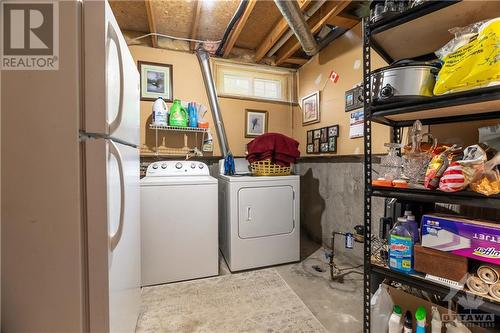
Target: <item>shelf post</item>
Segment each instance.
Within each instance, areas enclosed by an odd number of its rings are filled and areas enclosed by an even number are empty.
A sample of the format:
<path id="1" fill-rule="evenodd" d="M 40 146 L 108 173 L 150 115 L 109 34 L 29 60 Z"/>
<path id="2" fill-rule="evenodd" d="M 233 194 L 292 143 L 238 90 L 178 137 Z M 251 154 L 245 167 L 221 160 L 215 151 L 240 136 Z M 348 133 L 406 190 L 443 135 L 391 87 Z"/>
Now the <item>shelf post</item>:
<path id="1" fill-rule="evenodd" d="M 370 42 L 370 31 L 369 18 L 363 18 L 363 84 L 364 106 L 364 198 L 364 223 L 365 231 L 364 254 L 363 310 L 363 333 L 370 333 L 370 311 L 371 289 L 371 203 L 371 194 L 369 190 L 372 182 L 372 150 L 370 110 L 371 96 L 371 68 L 370 53 L 371 49 Z"/>

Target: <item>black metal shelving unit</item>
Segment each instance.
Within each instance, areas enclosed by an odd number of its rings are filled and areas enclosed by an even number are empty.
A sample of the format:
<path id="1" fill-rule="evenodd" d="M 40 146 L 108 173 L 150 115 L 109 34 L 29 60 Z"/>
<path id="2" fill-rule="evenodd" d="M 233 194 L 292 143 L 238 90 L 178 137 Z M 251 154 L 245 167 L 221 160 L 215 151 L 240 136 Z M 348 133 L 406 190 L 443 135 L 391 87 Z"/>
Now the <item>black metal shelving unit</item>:
<path id="1" fill-rule="evenodd" d="M 418 119 L 425 125 L 439 124 L 500 118 L 500 86 L 484 88 L 418 100 L 376 105 L 371 105 L 371 51 L 374 50 L 388 62 L 396 60 L 392 53 L 398 53 L 394 39 L 377 36 L 378 34 L 403 33 L 406 26 L 409 37 L 414 33 L 423 36 L 422 31 L 415 29 L 415 25 L 423 26 L 428 17 L 434 22 L 444 22 L 428 30 L 443 38 L 450 28 L 457 26 L 464 26 L 464 20 L 471 20 L 468 24 L 490 17 L 500 16 L 485 5 L 483 14 L 480 10 L 470 18 L 457 13 L 464 12 L 465 6 L 472 6 L 471 2 L 453 1 L 429 1 L 397 16 L 371 24 L 368 18 L 363 20 L 363 77 L 364 99 L 364 172 L 365 176 L 364 209 L 364 224 L 367 235 L 364 247 L 363 317 L 363 333 L 370 333 L 370 304 L 372 288 L 372 277 L 383 277 L 442 296 L 449 295 L 450 288 L 425 280 L 422 276 L 401 274 L 371 263 L 372 205 L 372 197 L 398 198 L 404 201 L 427 203 L 434 203 L 438 202 L 489 208 L 500 208 L 500 196 L 487 197 L 470 191 L 451 193 L 413 189 L 405 189 L 372 187 L 372 122 L 386 125 L 392 128 L 392 142 L 401 142 L 402 128 L 410 126 Z M 485 297 L 480 310 L 500 315 L 500 304 Z M 430 57 L 426 45 L 416 46 L 414 58 Z M 459 290 L 454 297 L 467 296 L 468 292 Z M 426 40 L 416 40 L 412 43 L 426 43 Z M 384 40 L 390 50 L 385 49 Z M 456 18 L 457 22 L 449 21 Z M 433 40 L 436 45 L 439 41 Z"/>

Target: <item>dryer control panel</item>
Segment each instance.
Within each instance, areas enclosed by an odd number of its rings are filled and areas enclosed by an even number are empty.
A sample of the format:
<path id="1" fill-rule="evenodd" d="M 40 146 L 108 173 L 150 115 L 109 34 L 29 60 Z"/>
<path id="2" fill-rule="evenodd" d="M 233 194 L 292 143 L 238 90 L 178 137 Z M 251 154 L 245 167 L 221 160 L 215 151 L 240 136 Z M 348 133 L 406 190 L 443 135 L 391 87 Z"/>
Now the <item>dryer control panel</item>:
<path id="1" fill-rule="evenodd" d="M 157 177 L 180 176 L 208 176 L 210 175 L 208 166 L 205 163 L 197 161 L 179 160 L 180 161 L 172 160 L 166 161 L 160 161 L 152 163 L 148 166 L 146 174 L 147 177 Z"/>

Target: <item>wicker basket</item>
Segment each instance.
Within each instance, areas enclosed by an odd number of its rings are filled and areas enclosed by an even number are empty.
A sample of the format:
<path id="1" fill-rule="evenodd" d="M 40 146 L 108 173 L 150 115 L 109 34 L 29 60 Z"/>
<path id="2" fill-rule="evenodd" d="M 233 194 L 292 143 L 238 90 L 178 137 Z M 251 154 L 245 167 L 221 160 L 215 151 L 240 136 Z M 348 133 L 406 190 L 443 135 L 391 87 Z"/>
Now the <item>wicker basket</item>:
<path id="1" fill-rule="evenodd" d="M 271 163 L 271 160 L 264 160 L 262 161 L 253 162 L 250 164 L 250 168 L 253 175 L 258 176 L 286 176 L 291 174 L 291 167 L 285 167 L 275 164 Z"/>

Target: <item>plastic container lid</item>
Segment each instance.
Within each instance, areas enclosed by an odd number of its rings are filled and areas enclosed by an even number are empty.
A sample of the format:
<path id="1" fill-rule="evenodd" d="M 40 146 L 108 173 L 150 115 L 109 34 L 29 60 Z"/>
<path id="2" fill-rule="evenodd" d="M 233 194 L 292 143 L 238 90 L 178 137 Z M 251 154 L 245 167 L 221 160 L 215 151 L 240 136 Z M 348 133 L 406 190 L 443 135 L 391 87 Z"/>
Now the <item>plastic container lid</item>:
<path id="1" fill-rule="evenodd" d="M 395 305 L 393 308 L 393 313 L 399 314 L 400 315 L 402 314 L 402 310 L 400 306 L 399 305 Z"/>

